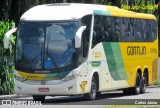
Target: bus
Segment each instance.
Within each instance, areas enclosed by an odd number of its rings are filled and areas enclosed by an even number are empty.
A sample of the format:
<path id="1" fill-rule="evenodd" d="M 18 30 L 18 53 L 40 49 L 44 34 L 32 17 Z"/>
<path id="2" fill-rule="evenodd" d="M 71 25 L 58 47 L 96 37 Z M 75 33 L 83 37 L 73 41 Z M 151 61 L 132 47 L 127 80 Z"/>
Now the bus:
<path id="1" fill-rule="evenodd" d="M 158 46 L 157 25 L 156 16 L 149 14 L 138 13 L 117 8 L 119 7 L 91 4 L 61 3 L 59 4 L 48 4 L 36 6 L 30 9 L 22 15 L 17 28 L 12 29 L 6 33 L 4 40 L 4 47 L 8 48 L 10 36 L 15 32 L 17 33 L 15 53 L 15 69 L 14 73 L 15 81 L 15 90 L 16 94 L 32 95 L 34 101 L 45 101 L 45 96 L 62 96 L 83 95 L 85 99 L 95 100 L 102 92 L 114 90 L 123 90 L 123 94 L 130 94 L 137 95 L 141 93 L 145 93 L 146 86 L 155 83 L 158 78 L 157 66 L 158 62 Z"/>

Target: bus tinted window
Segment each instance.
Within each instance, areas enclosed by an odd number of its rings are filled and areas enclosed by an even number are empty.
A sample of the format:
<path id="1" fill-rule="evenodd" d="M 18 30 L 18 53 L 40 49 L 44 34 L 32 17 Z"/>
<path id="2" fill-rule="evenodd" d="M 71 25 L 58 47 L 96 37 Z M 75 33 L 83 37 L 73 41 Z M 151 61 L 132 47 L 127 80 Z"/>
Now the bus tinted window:
<path id="1" fill-rule="evenodd" d="M 120 30 L 121 26 L 120 28 L 121 24 L 121 18 L 115 17 L 114 18 L 113 22 L 114 20 L 114 26 L 113 31 L 116 31 L 114 32 L 113 41 L 115 42 L 119 42 L 120 40 L 121 33 Z"/>
<path id="2" fill-rule="evenodd" d="M 135 41 L 138 42 L 142 41 L 143 40 L 142 37 L 142 33 L 143 35 L 142 30 L 142 23 L 141 19 L 136 19 L 135 22 L 135 28 L 134 26 L 135 30 Z"/>
<path id="3" fill-rule="evenodd" d="M 142 32 L 143 40 L 144 42 L 148 41 L 147 36 L 146 37 L 147 33 L 147 21 L 144 19 L 142 19 Z"/>
<path id="4" fill-rule="evenodd" d="M 94 20 L 93 36 L 92 47 L 93 47 L 97 44 L 101 42 L 153 42 L 156 38 L 156 34 L 157 30 L 156 26 L 156 22 L 155 20 L 143 19 L 129 18 L 121 17 L 105 16 L 95 15 Z"/>
<path id="5" fill-rule="evenodd" d="M 152 26 L 151 30 L 151 34 L 152 40 L 153 42 L 156 38 L 156 34 L 157 28 L 156 29 L 157 25 L 156 27 L 156 21 L 151 21 L 151 28 Z"/>
<path id="6" fill-rule="evenodd" d="M 102 25 L 102 21 L 103 19 L 102 18 L 104 17 L 97 15 L 96 15 L 94 19 L 94 25 L 93 32 L 93 36 L 92 47 L 93 47 L 100 42 L 102 42 L 102 41 L 103 35 L 102 37 L 104 29 Z"/>
<path id="7" fill-rule="evenodd" d="M 92 16 L 90 15 L 86 15 L 88 16 L 84 16 L 81 20 L 82 25 L 86 26 L 86 28 L 83 33 L 82 36 L 82 47 L 80 49 L 80 54 L 79 57 L 80 55 L 79 61 L 80 59 L 80 63 L 82 63 L 84 61 L 88 54 L 89 43 L 90 37 L 91 22 Z"/>
<path id="8" fill-rule="evenodd" d="M 112 42 L 113 40 L 114 33 L 113 29 L 113 25 L 114 26 L 112 17 L 106 16 L 102 19 L 104 19 L 104 32 L 105 42 Z"/>
<path id="9" fill-rule="evenodd" d="M 147 29 L 146 34 L 147 41 L 151 41 L 150 34 L 151 36 L 151 30 L 149 24 L 150 26 L 149 21 L 150 20 L 146 20 Z"/>
<path id="10" fill-rule="evenodd" d="M 124 30 L 122 32 L 124 33 L 122 34 L 123 40 L 122 41 L 128 42 L 132 41 L 132 37 L 130 27 L 130 19 L 128 18 L 122 18 L 123 20 L 123 26 Z"/>

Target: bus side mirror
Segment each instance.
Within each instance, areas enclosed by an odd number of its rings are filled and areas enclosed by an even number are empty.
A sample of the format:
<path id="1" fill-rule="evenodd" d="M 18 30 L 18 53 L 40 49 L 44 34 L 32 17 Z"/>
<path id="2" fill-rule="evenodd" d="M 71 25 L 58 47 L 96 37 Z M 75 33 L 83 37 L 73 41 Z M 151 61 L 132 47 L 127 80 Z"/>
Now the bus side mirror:
<path id="1" fill-rule="evenodd" d="M 80 48 L 81 47 L 82 35 L 83 32 L 86 28 L 86 26 L 82 26 L 77 30 L 75 38 L 75 48 Z"/>
<path id="2" fill-rule="evenodd" d="M 10 30 L 5 34 L 3 41 L 5 50 L 6 49 L 8 49 L 9 45 L 10 37 L 15 31 L 16 33 L 17 28 L 14 28 Z"/>

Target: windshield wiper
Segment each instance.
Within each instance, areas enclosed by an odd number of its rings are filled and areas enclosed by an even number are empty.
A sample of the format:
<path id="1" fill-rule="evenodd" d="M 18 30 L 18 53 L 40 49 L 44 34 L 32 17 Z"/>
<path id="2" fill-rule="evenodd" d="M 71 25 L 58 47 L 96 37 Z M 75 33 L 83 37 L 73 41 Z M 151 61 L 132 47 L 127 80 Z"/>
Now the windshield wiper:
<path id="1" fill-rule="evenodd" d="M 41 68 L 44 68 L 44 62 L 43 64 L 44 59 L 44 55 L 43 46 L 44 45 L 42 41 L 41 48 L 41 50 L 39 54 L 34 56 L 31 61 L 30 64 L 31 67 L 34 67 L 36 64 L 41 66 Z M 38 64 L 39 56 L 40 58 L 40 64 Z M 39 66 L 38 65 L 38 67 L 39 67 Z"/>
<path id="2" fill-rule="evenodd" d="M 39 54 L 33 57 L 29 65 L 31 66 L 29 67 L 34 67 L 34 66 L 38 61 L 39 58 L 41 54 L 40 52 Z"/>

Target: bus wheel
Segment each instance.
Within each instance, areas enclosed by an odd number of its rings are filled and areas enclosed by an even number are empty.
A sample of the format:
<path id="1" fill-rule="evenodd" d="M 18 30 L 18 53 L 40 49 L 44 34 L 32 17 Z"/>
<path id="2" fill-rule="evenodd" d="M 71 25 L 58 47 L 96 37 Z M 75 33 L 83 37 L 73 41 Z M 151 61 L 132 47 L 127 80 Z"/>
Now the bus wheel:
<path id="1" fill-rule="evenodd" d="M 141 94 L 145 93 L 147 84 L 146 82 L 146 78 L 144 76 L 142 79 L 141 77 L 141 81 L 142 85 L 141 83 L 141 88 L 140 92 Z"/>
<path id="2" fill-rule="evenodd" d="M 141 84 L 141 79 L 139 73 L 137 73 L 136 76 L 136 83 L 135 87 L 132 88 L 132 91 L 134 95 L 136 95 L 140 94 Z"/>
<path id="3" fill-rule="evenodd" d="M 93 76 L 91 84 L 91 89 L 90 93 L 84 94 L 84 98 L 91 100 L 95 100 L 96 98 L 97 86 L 95 78 Z"/>
<path id="4" fill-rule="evenodd" d="M 44 102 L 45 100 L 45 96 L 37 95 L 33 95 L 33 100 L 35 101 L 39 101 Z"/>

